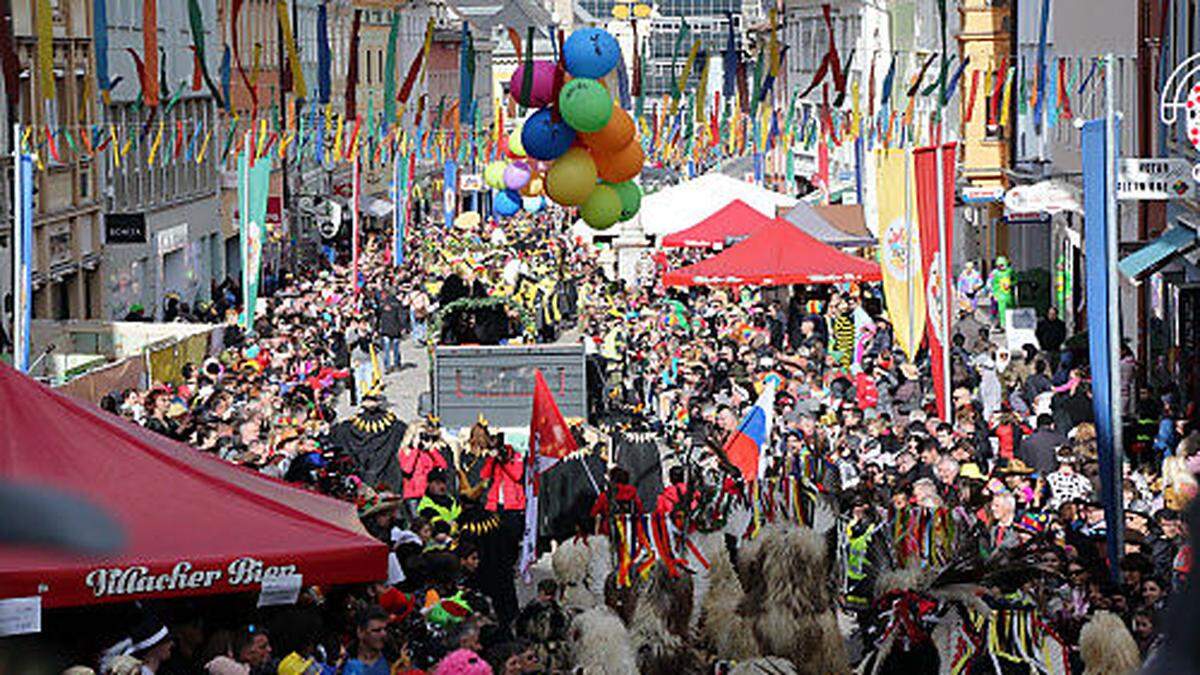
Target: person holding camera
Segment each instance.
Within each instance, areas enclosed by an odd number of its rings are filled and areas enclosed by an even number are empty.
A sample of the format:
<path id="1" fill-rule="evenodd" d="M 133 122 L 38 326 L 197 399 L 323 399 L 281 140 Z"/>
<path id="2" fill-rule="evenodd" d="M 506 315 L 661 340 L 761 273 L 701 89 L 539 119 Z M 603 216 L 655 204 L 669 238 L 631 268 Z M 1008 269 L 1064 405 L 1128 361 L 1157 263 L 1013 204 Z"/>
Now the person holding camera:
<path id="1" fill-rule="evenodd" d="M 444 474 L 449 468 L 449 464 L 441 450 L 442 442 L 438 428 L 427 422 L 416 430 L 413 437 L 403 443 L 399 453 L 399 461 L 403 479 L 402 484 L 402 494 L 409 517 L 416 517 L 418 510 L 418 504 L 426 494 L 431 472 L 438 470 Z"/>

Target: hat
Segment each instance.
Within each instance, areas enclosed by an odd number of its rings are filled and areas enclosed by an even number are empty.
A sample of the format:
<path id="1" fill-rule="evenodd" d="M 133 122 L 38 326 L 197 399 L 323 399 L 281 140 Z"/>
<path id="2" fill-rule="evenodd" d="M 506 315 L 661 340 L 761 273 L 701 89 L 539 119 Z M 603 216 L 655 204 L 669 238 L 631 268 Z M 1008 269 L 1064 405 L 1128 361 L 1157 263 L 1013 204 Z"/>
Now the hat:
<path id="1" fill-rule="evenodd" d="M 381 607 L 391 615 L 391 623 L 401 622 L 409 616 L 417 607 L 415 600 L 413 596 L 402 592 L 395 588 L 389 588 L 387 591 L 380 595 L 378 601 Z"/>
<path id="2" fill-rule="evenodd" d="M 443 469 L 439 468 L 431 469 L 427 475 L 426 482 L 448 482 L 448 473 Z"/>
<path id="3" fill-rule="evenodd" d="M 484 659 L 473 651 L 466 649 L 459 649 L 452 652 L 442 659 L 433 671 L 433 675 L 493 675 L 494 671 Z"/>
<path id="4" fill-rule="evenodd" d="M 919 378 L 919 374 L 918 368 L 912 362 L 905 362 L 900 365 L 900 373 L 907 379 L 914 380 Z"/>
<path id="5" fill-rule="evenodd" d="M 278 675 L 305 675 L 309 668 L 314 665 L 314 659 L 305 659 L 295 652 L 292 652 L 279 662 L 277 670 Z"/>
<path id="6" fill-rule="evenodd" d="M 1016 458 L 1015 458 L 1010 461 L 1008 465 L 1000 469 L 1000 473 L 1004 475 L 1028 475 L 1034 473 L 1034 469 L 1030 467 L 1021 460 Z"/>
<path id="7" fill-rule="evenodd" d="M 979 466 L 973 462 L 969 462 L 962 465 L 960 469 L 960 477 L 971 480 L 975 480 L 982 481 L 986 480 L 986 476 L 981 471 Z"/>
<path id="8" fill-rule="evenodd" d="M 138 624 L 134 627 L 129 636 L 132 642 L 127 653 L 135 655 L 146 651 L 161 643 L 169 637 L 169 632 L 166 626 L 153 615 L 147 613 Z"/>
<path id="9" fill-rule="evenodd" d="M 179 417 L 187 413 L 187 408 L 181 403 L 177 401 L 173 401 L 169 406 L 166 412 L 166 416 L 170 418 Z"/>

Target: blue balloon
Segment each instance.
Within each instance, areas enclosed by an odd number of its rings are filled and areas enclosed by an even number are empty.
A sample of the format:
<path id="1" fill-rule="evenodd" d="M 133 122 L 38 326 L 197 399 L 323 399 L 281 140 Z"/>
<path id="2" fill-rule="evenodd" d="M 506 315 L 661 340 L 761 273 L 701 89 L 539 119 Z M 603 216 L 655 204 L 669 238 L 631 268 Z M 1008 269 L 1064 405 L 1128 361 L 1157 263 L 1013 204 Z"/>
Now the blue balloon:
<path id="1" fill-rule="evenodd" d="M 608 74 L 620 61 L 620 46 L 614 37 L 605 30 L 596 28 L 582 28 L 572 33 L 565 42 L 563 51 L 566 70 L 574 77 L 598 79 Z"/>
<path id="2" fill-rule="evenodd" d="M 549 108 L 542 108 L 529 117 L 522 127 L 521 142 L 528 156 L 541 160 L 555 160 L 567 151 L 576 138 L 576 132 L 566 122 L 556 117 Z"/>
<path id="3" fill-rule="evenodd" d="M 516 214 L 522 207 L 522 197 L 517 191 L 511 190 L 503 190 L 495 193 L 493 199 L 493 210 L 498 216 L 505 217 L 510 217 Z"/>
<path id="4" fill-rule="evenodd" d="M 523 197 L 523 207 L 525 211 L 531 214 L 535 214 L 540 212 L 545 208 L 546 202 L 544 197 L 539 195 L 540 196 L 528 197 Z"/>

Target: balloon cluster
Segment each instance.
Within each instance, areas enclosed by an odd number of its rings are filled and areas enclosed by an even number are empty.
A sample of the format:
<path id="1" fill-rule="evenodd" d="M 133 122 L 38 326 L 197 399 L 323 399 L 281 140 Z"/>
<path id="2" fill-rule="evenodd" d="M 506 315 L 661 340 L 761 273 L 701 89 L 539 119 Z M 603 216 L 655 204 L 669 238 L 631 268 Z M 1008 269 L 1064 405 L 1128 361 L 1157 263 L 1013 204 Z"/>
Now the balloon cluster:
<path id="1" fill-rule="evenodd" d="M 560 205 L 579 207 L 580 216 L 591 227 L 602 230 L 633 217 L 639 211 L 642 192 L 634 180 L 641 172 L 645 158 L 631 115 L 614 104 L 612 95 L 601 80 L 616 68 L 620 59 L 620 46 L 610 33 L 596 28 L 583 28 L 572 33 L 564 43 L 562 63 L 535 61 L 528 79 L 524 63 L 516 69 L 510 83 L 510 93 L 520 104 L 538 108 L 510 137 L 507 151 L 512 160 L 491 162 L 484 172 L 485 183 L 499 191 L 493 201 L 493 210 L 500 216 L 512 216 L 522 208 L 535 213 L 545 206 L 544 194 Z"/>

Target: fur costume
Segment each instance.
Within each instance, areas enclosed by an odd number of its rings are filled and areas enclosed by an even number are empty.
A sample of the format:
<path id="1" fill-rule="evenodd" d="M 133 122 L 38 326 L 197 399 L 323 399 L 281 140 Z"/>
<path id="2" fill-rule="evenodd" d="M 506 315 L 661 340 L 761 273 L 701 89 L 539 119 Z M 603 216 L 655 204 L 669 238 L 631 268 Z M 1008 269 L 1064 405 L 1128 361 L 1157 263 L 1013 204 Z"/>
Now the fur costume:
<path id="1" fill-rule="evenodd" d="M 684 673 L 700 672 L 704 669 L 690 643 L 690 621 L 692 606 L 692 581 L 689 575 L 670 576 L 665 566 L 659 565 L 654 567 L 648 578 L 638 586 L 636 604 L 629 627 L 632 644 L 637 654 L 639 672 L 645 675 L 677 675 Z"/>
<path id="2" fill-rule="evenodd" d="M 1080 654 L 1085 665 L 1084 675 L 1130 675 L 1139 669 L 1141 661 L 1137 644 L 1121 619 L 1109 611 L 1099 611 L 1085 624 L 1081 631 L 1079 641 Z"/>
<path id="3" fill-rule="evenodd" d="M 563 602 L 566 607 L 581 609 L 589 609 L 601 603 L 604 596 L 604 581 L 611 568 L 608 540 L 604 537 L 591 537 L 586 540 L 567 540 L 556 548 L 551 561 L 555 577 L 564 590 Z"/>
<path id="4" fill-rule="evenodd" d="M 730 670 L 729 675 L 797 675 L 797 670 L 789 660 L 779 657 L 763 657 L 739 663 Z"/>
<path id="5" fill-rule="evenodd" d="M 749 620 L 761 654 L 788 657 L 801 673 L 825 674 L 845 672 L 848 668 L 843 639 L 837 623 L 833 599 L 828 580 L 829 574 L 825 539 L 814 530 L 785 523 L 776 523 L 763 528 L 758 537 L 751 541 L 739 555 L 739 574 L 746 593 L 738 611 Z"/>
<path id="6" fill-rule="evenodd" d="M 574 619 L 571 634 L 571 648 L 575 665 L 588 675 L 632 675 L 638 672 L 636 659 L 626 627 L 613 611 L 605 607 L 596 607 L 583 612 Z"/>
<path id="7" fill-rule="evenodd" d="M 699 621 L 699 632 L 703 643 L 721 659 L 743 660 L 758 655 L 758 647 L 749 621 L 738 613 L 738 608 L 743 596 L 742 585 L 736 574 L 722 535 L 718 534 L 702 539 L 699 545 L 710 564 L 706 574 L 696 576 L 705 578 L 707 589 L 700 600 Z"/>

